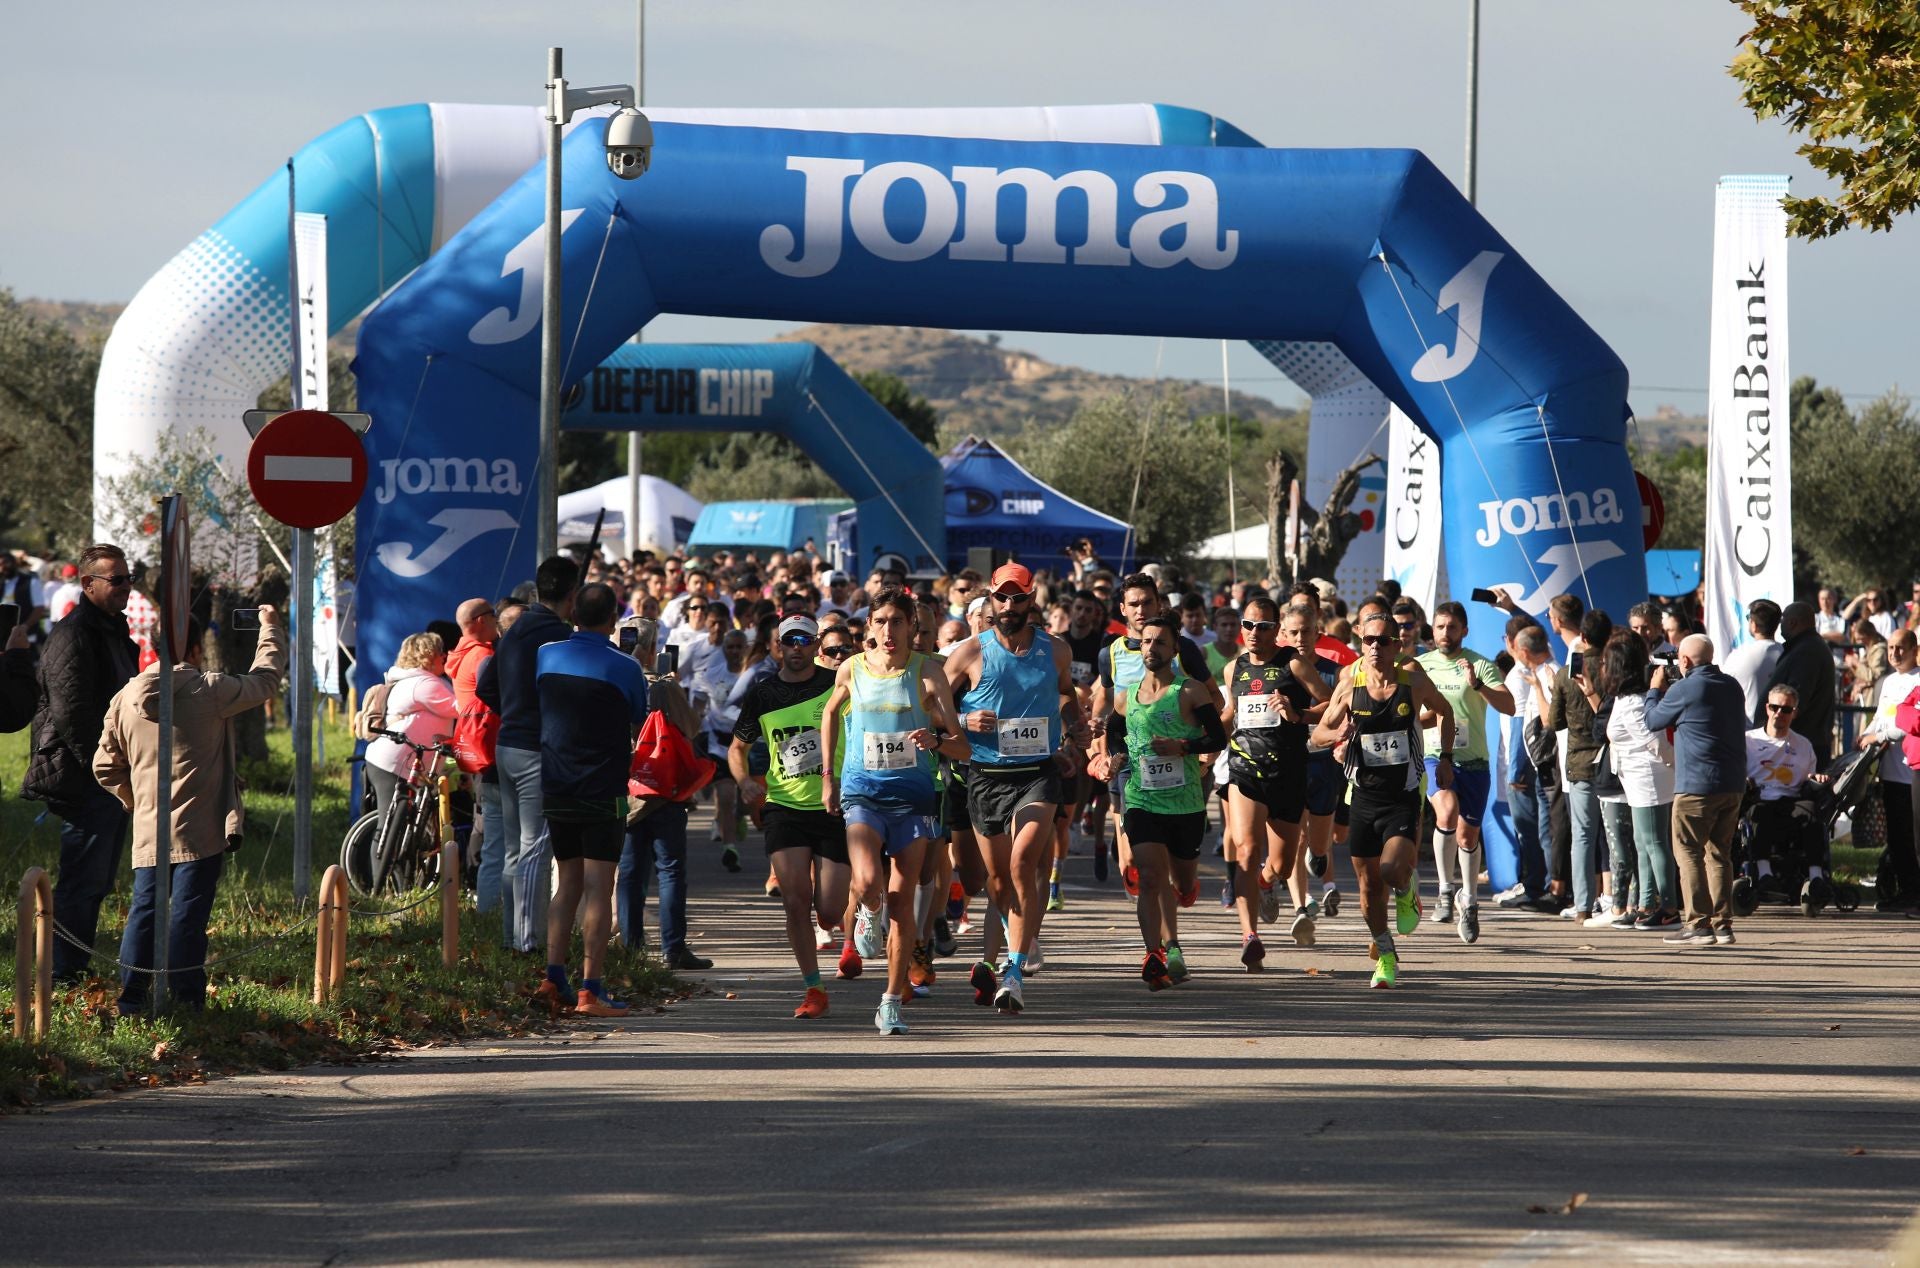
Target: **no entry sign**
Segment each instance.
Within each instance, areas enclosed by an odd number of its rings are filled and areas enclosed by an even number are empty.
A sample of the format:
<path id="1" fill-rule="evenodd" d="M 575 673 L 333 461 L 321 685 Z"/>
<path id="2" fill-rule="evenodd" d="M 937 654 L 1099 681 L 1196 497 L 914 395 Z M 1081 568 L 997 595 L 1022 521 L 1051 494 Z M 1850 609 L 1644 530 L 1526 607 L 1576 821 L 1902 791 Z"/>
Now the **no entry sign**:
<path id="1" fill-rule="evenodd" d="M 344 419 L 322 410 L 296 410 L 272 417 L 253 438 L 248 455 L 248 484 L 259 505 L 277 520 L 292 527 L 312 529 L 334 524 L 354 509 L 367 480 L 367 460 L 360 436 Z"/>
<path id="2" fill-rule="evenodd" d="M 1657 487 L 1645 474 L 1635 471 L 1636 480 L 1642 505 L 1643 538 L 1645 549 L 1652 550 L 1663 532 L 1665 515 L 1664 500 Z"/>

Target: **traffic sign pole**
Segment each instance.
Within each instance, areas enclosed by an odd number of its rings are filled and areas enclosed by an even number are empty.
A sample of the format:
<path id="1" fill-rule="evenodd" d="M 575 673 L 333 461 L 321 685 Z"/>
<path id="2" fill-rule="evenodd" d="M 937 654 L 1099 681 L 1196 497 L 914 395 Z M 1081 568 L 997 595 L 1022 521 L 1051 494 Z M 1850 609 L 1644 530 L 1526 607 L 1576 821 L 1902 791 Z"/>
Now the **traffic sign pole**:
<path id="1" fill-rule="evenodd" d="M 293 887 L 296 901 L 303 902 L 309 897 L 312 860 L 312 773 L 314 717 L 314 689 L 312 667 L 313 574 L 315 565 L 314 530 L 296 527 L 293 532 L 293 572 L 289 616 L 294 649 L 290 706 L 295 774 L 294 787 L 295 813 L 292 831 Z"/>

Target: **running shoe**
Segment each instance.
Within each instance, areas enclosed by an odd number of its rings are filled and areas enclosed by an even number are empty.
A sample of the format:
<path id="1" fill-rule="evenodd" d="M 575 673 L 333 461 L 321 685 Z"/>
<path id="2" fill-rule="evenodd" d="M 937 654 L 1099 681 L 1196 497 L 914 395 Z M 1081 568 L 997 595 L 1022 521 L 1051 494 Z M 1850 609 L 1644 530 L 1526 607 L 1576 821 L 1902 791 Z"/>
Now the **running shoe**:
<path id="1" fill-rule="evenodd" d="M 909 1003 L 929 997 L 931 993 L 930 986 L 914 984 L 910 982 L 907 994 L 903 998 L 903 1003 Z"/>
<path id="2" fill-rule="evenodd" d="M 770 878 L 766 882 L 764 888 L 765 895 L 770 898 L 779 898 L 782 893 L 776 879 Z"/>
<path id="3" fill-rule="evenodd" d="M 1412 934 L 1418 929 L 1422 912 L 1422 905 L 1418 893 L 1411 888 L 1393 894 L 1396 907 L 1396 932 L 1402 935 Z"/>
<path id="4" fill-rule="evenodd" d="M 1833 893 L 1831 885 L 1825 877 L 1811 877 L 1803 884 L 1800 895 L 1800 905 L 1804 915 L 1811 917 L 1815 916 L 1832 902 Z"/>
<path id="5" fill-rule="evenodd" d="M 828 950 L 836 941 L 834 931 L 818 923 L 816 918 L 815 927 L 815 936 L 816 950 Z"/>
<path id="6" fill-rule="evenodd" d="M 861 976 L 863 969 L 863 957 L 858 953 L 851 938 L 844 946 L 838 962 L 836 977 L 851 980 Z"/>
<path id="7" fill-rule="evenodd" d="M 1234 885 L 1230 875 L 1222 884 L 1219 901 L 1222 908 L 1233 908 L 1235 900 Z"/>
<path id="8" fill-rule="evenodd" d="M 1277 921 L 1281 907 L 1281 893 L 1277 885 L 1267 883 L 1262 877 L 1260 883 L 1260 901 L 1259 916 L 1262 924 L 1272 924 Z"/>
<path id="9" fill-rule="evenodd" d="M 1712 938 L 1714 945 L 1733 945 L 1736 941 L 1734 932 L 1730 929 L 1718 929 L 1713 932 Z"/>
<path id="10" fill-rule="evenodd" d="M 950 924 L 959 922 L 965 914 L 967 906 L 967 895 L 963 885 L 957 880 L 950 883 L 946 907 L 946 918 Z"/>
<path id="11" fill-rule="evenodd" d="M 969 981 L 974 991 L 976 1005 L 986 1007 L 993 1003 L 997 987 L 997 981 L 993 967 L 985 961 L 976 963 L 971 971 Z"/>
<path id="12" fill-rule="evenodd" d="M 808 987 L 802 1001 L 793 1014 L 796 1019 L 814 1019 L 823 1017 L 828 1013 L 830 1000 L 828 994 L 823 987 Z"/>
<path id="13" fill-rule="evenodd" d="M 1104 841 L 1095 841 L 1093 857 L 1093 873 L 1096 881 L 1102 883 L 1106 882 L 1108 878 L 1108 869 L 1107 846 Z"/>
<path id="14" fill-rule="evenodd" d="M 886 1036 L 908 1034 L 908 1028 L 902 1017 L 900 1000 L 882 999 L 874 1015 L 874 1023 L 879 1034 Z"/>
<path id="15" fill-rule="evenodd" d="M 1673 911 L 1649 911 L 1643 915 L 1641 919 L 1635 922 L 1634 928 L 1638 931 L 1649 931 L 1673 926 L 1679 924 L 1680 920 L 1678 913 Z"/>
<path id="16" fill-rule="evenodd" d="M 1022 981 L 1021 977 L 1008 977 L 1003 980 L 998 991 L 993 998 L 993 1004 L 997 1012 L 1006 1015 L 1017 1015 L 1023 1010 Z"/>
<path id="17" fill-rule="evenodd" d="M 936 916 L 933 922 L 933 950 L 939 958 L 950 958 L 957 952 L 957 942 L 948 918 L 944 916 Z"/>
<path id="18" fill-rule="evenodd" d="M 534 1002 L 544 1006 L 554 1015 L 571 1010 L 573 1006 L 556 984 L 549 979 L 542 979 L 535 991 L 533 997 Z"/>
<path id="19" fill-rule="evenodd" d="M 1458 910 L 1457 931 L 1462 942 L 1471 945 L 1478 941 L 1480 934 L 1478 908 L 1477 902 L 1470 902 Z"/>
<path id="20" fill-rule="evenodd" d="M 917 943 L 913 949 L 912 962 L 909 969 L 909 982 L 916 987 L 929 987 L 935 982 L 937 975 L 933 964 L 932 949 L 927 943 Z"/>
<path id="21" fill-rule="evenodd" d="M 1612 928 L 1630 930 L 1637 928 L 1640 921 L 1646 918 L 1646 912 L 1630 909 L 1610 922 Z"/>
<path id="22" fill-rule="evenodd" d="M 737 873 L 742 870 L 738 850 L 735 845 L 729 844 L 724 847 L 719 860 L 724 869 L 730 873 Z"/>
<path id="23" fill-rule="evenodd" d="M 1050 913 L 1064 911 L 1064 903 L 1058 883 L 1052 883 L 1049 888 L 1049 893 L 1045 910 Z"/>
<path id="24" fill-rule="evenodd" d="M 1177 944 L 1170 944 L 1167 949 L 1166 956 L 1169 975 L 1172 984 L 1176 985 L 1186 982 L 1190 976 L 1182 948 Z"/>
<path id="25" fill-rule="evenodd" d="M 1172 985 L 1169 966 L 1164 952 L 1160 950 L 1148 951 L 1143 958 L 1140 975 L 1150 990 L 1156 992 L 1167 988 Z"/>
<path id="26" fill-rule="evenodd" d="M 1307 864 L 1310 875 L 1316 879 L 1325 879 L 1329 871 L 1329 855 L 1323 854 L 1316 854 L 1309 850 Z"/>
<path id="27" fill-rule="evenodd" d="M 973 931 L 974 926 L 969 913 L 963 913 L 958 922 L 953 928 L 953 932 L 956 937 L 963 937 Z"/>
<path id="28" fill-rule="evenodd" d="M 1342 895 L 1337 885 L 1330 884 L 1324 888 L 1320 901 L 1322 910 L 1327 917 L 1334 917 L 1338 915 L 1341 903 Z"/>
<path id="29" fill-rule="evenodd" d="M 585 1016 L 610 1018 L 627 1016 L 631 1010 L 626 1002 L 612 1000 L 604 990 L 597 993 L 581 988 L 577 994 L 576 1013 Z"/>
<path id="30" fill-rule="evenodd" d="M 1598 909 L 1582 923 L 1584 928 L 1609 928 L 1614 926 L 1618 918 L 1609 910 L 1603 907 Z"/>
<path id="31" fill-rule="evenodd" d="M 880 912 L 856 904 L 856 910 L 853 941 L 854 948 L 862 958 L 880 958 L 883 954 L 884 944 L 880 927 Z"/>
<path id="32" fill-rule="evenodd" d="M 1045 956 L 1039 939 L 1036 934 L 1033 944 L 1033 948 L 1024 965 L 1024 971 L 1027 975 L 1037 973 L 1045 966 Z"/>
<path id="33" fill-rule="evenodd" d="M 1395 986 L 1397 973 L 1397 952 L 1387 952 L 1380 955 L 1376 961 L 1371 983 L 1372 989 L 1390 989 Z"/>
<path id="34" fill-rule="evenodd" d="M 1305 909 L 1300 909 L 1296 913 L 1291 925 L 1290 934 L 1298 947 L 1309 948 L 1315 944 L 1316 936 L 1315 920 Z"/>
<path id="35" fill-rule="evenodd" d="M 1247 935 L 1244 942 L 1241 960 L 1248 973 L 1262 972 L 1265 953 L 1264 945 L 1258 935 Z"/>
<path id="36" fill-rule="evenodd" d="M 1523 885 L 1517 885 L 1496 895 L 1494 900 L 1497 905 L 1505 909 L 1515 909 L 1532 905 L 1535 900 L 1528 895 Z"/>
<path id="37" fill-rule="evenodd" d="M 1450 923 L 1455 919 L 1456 909 L 1455 890 L 1442 888 L 1439 893 L 1436 907 L 1429 918 L 1432 923 Z"/>
<path id="38" fill-rule="evenodd" d="M 1710 929 L 1683 926 L 1662 938 L 1664 943 L 1680 946 L 1692 946 L 1713 945 L 1716 938 Z"/>
<path id="39" fill-rule="evenodd" d="M 1138 898 L 1139 894 L 1139 874 L 1137 868 L 1131 866 L 1127 866 L 1122 869 L 1122 880 L 1127 894 L 1131 897 Z"/>
<path id="40" fill-rule="evenodd" d="M 1179 891 L 1176 896 L 1179 908 L 1191 908 L 1196 904 L 1199 896 L 1200 888 L 1197 878 L 1190 888 Z"/>

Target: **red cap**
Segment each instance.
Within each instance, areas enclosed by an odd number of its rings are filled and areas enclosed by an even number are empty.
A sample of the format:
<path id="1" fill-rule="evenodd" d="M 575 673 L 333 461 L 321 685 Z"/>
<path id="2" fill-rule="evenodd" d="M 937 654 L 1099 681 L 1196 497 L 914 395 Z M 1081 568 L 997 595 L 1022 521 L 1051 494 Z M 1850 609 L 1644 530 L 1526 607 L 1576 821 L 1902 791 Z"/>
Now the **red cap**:
<path id="1" fill-rule="evenodd" d="M 990 583 L 990 592 L 1006 592 L 1029 593 L 1034 589 L 1032 575 L 1026 567 L 1014 562 L 1007 562 L 993 572 Z"/>
<path id="2" fill-rule="evenodd" d="M 63 578 L 73 578 L 78 576 L 78 569 L 76 565 L 72 564 L 67 564 L 63 566 L 61 574 Z"/>

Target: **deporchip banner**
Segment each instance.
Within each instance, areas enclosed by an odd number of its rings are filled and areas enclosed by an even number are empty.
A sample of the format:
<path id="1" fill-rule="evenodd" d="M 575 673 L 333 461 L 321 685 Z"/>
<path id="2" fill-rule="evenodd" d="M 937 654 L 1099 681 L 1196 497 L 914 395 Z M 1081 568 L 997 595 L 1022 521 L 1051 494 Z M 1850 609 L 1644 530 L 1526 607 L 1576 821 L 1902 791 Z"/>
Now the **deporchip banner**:
<path id="1" fill-rule="evenodd" d="M 1751 602 L 1764 597 L 1784 604 L 1793 596 L 1786 216 L 1780 204 L 1789 189 L 1786 176 L 1724 176 L 1717 185 L 1711 320 L 1708 475 L 1704 564 L 1707 631 L 1721 649 L 1736 646 L 1749 638 L 1744 613 Z"/>
<path id="2" fill-rule="evenodd" d="M 297 213 L 294 218 L 295 255 L 299 292 L 296 316 L 300 356 L 300 382 L 295 385 L 295 408 L 323 410 L 330 409 L 328 348 L 329 316 L 327 277 L 327 216 L 311 213 Z M 312 661 L 317 690 L 333 696 L 339 692 L 337 599 L 331 529 L 315 532 L 315 566 L 311 599 L 312 627 Z"/>
<path id="3" fill-rule="evenodd" d="M 1396 406 L 1391 411 L 1389 422 L 1387 498 L 1384 539 L 1384 574 L 1400 583 L 1403 594 L 1416 600 L 1430 617 L 1438 600 L 1442 549 L 1439 445 Z"/>

